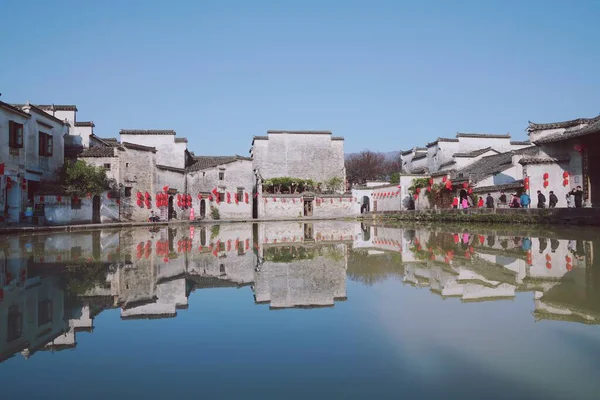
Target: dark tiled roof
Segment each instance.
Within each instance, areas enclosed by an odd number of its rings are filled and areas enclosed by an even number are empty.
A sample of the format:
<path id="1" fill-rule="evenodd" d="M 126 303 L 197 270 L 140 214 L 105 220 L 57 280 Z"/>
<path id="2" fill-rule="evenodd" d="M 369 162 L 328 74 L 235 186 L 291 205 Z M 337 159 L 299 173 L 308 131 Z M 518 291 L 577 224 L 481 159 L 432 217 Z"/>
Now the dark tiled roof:
<path id="1" fill-rule="evenodd" d="M 418 151 L 425 151 L 428 150 L 424 147 L 415 147 L 415 150 Z"/>
<path id="2" fill-rule="evenodd" d="M 428 143 L 427 143 L 426 147 L 429 148 L 439 143 L 437 142 L 459 142 L 459 140 L 454 138 L 442 138 L 438 137 L 435 141 Z"/>
<path id="3" fill-rule="evenodd" d="M 418 153 L 420 154 L 415 154 L 415 156 L 413 156 L 412 161 L 414 161 L 426 158 L 427 156 L 427 154 L 425 153 Z"/>
<path id="4" fill-rule="evenodd" d="M 456 171 L 453 169 L 449 169 L 451 170 L 438 171 L 431 174 L 432 177 L 435 177 L 447 175 L 452 173 Z"/>
<path id="5" fill-rule="evenodd" d="M 165 165 L 161 165 L 157 164 L 156 167 L 157 168 L 163 170 L 180 173 L 184 173 L 185 171 L 185 169 L 169 166 Z"/>
<path id="6" fill-rule="evenodd" d="M 510 144 L 513 145 L 531 145 L 531 142 L 527 140 L 528 141 L 511 141 Z"/>
<path id="7" fill-rule="evenodd" d="M 120 147 L 120 144 L 116 138 L 101 138 L 92 133 L 90 136 L 90 138 L 99 142 L 103 145 L 105 146 L 112 147 Z"/>
<path id="8" fill-rule="evenodd" d="M 115 157 L 114 150 L 114 148 L 112 147 L 95 146 L 84 150 L 79 156 L 80 158 L 101 157 Z"/>
<path id="9" fill-rule="evenodd" d="M 423 168 L 419 168 L 411 170 L 411 174 L 426 174 L 428 170 L 426 167 L 421 167 Z"/>
<path id="10" fill-rule="evenodd" d="M 600 133 L 600 118 L 598 121 L 580 129 L 568 130 L 562 133 L 558 133 L 543 137 L 535 141 L 536 144 L 551 143 L 575 138 L 591 134 L 595 134 Z"/>
<path id="11" fill-rule="evenodd" d="M 440 164 L 439 168 L 441 169 L 448 166 L 456 164 L 456 161 L 452 160 L 445 162 L 441 164 Z"/>
<path id="12" fill-rule="evenodd" d="M 38 107 L 45 110 L 64 111 L 78 111 L 77 107 L 74 105 L 62 105 L 53 104 L 49 105 L 37 105 L 37 108 Z"/>
<path id="13" fill-rule="evenodd" d="M 523 157 L 519 162 L 519 163 L 524 165 L 529 164 L 548 164 L 566 162 L 570 161 L 570 157 L 566 156 L 562 156 L 564 157 L 558 157 L 554 158 L 550 157 Z"/>
<path id="14" fill-rule="evenodd" d="M 27 118 L 31 118 L 31 115 L 12 105 L 0 101 L 0 107 L 19 115 Z"/>
<path id="15" fill-rule="evenodd" d="M 120 132 L 121 135 L 176 135 L 176 132 L 173 130 L 147 130 L 125 129 L 121 129 Z"/>
<path id="16" fill-rule="evenodd" d="M 412 150 L 401 151 L 401 155 L 407 155 L 412 154 L 413 150 L 411 149 Z"/>
<path id="17" fill-rule="evenodd" d="M 484 138 L 503 139 L 510 138 L 510 134 L 493 134 L 471 133 L 460 133 L 460 132 L 456 134 L 457 139 L 458 138 Z"/>
<path id="18" fill-rule="evenodd" d="M 539 124 L 530 121 L 527 130 L 529 132 L 537 130 L 553 129 L 574 127 L 583 124 L 592 124 L 600 120 L 600 115 L 593 118 L 580 118 L 572 120 L 560 122 L 548 123 Z"/>
<path id="19" fill-rule="evenodd" d="M 470 152 L 456 153 L 452 156 L 456 157 L 469 158 L 477 157 L 489 151 L 493 151 L 497 153 L 500 153 L 490 147 L 485 148 L 476 150 Z"/>
<path id="20" fill-rule="evenodd" d="M 307 130 L 306 131 L 300 130 L 296 131 L 292 130 L 269 130 L 268 129 L 267 134 L 280 134 L 284 133 L 289 134 L 332 134 L 332 132 L 330 131 Z"/>
<path id="21" fill-rule="evenodd" d="M 517 181 L 510 183 L 498 185 L 486 186 L 480 187 L 476 187 L 472 190 L 477 193 L 480 192 L 490 192 L 503 191 L 513 189 L 517 189 L 523 187 L 523 180 L 517 180 Z"/>
<path id="22" fill-rule="evenodd" d="M 92 122 L 94 121 L 82 121 L 78 122 L 75 122 L 74 125 L 76 127 L 95 127 L 95 124 Z"/>
<path id="23" fill-rule="evenodd" d="M 331 140 L 344 141 L 344 137 L 339 137 L 335 136 L 337 137 L 332 136 L 331 139 Z"/>
<path id="24" fill-rule="evenodd" d="M 155 147 L 146 146 L 132 143 L 128 142 L 122 142 L 121 145 L 126 148 L 134 150 L 145 151 L 156 153 L 156 151 L 157 151 Z"/>
<path id="25" fill-rule="evenodd" d="M 539 153 L 540 149 L 539 147 L 533 145 L 531 146 L 515 150 L 512 151 L 513 154 L 522 155 L 526 154 L 530 155 L 534 155 Z"/>
<path id="26" fill-rule="evenodd" d="M 252 161 L 252 158 L 244 157 L 237 155 L 232 156 L 195 156 L 193 159 L 197 161 L 185 170 L 192 171 L 197 171 L 214 167 L 220 165 L 227 164 L 235 161 L 240 160 Z"/>
<path id="27" fill-rule="evenodd" d="M 512 165 L 512 160 L 513 152 L 507 152 L 481 158 L 468 166 L 455 172 L 452 180 L 465 179 L 469 179 L 475 182 L 477 182 L 487 177 L 501 172 L 511 167 Z"/>
<path id="28" fill-rule="evenodd" d="M 182 137 L 180 138 L 175 138 L 174 141 L 176 143 L 188 143 L 188 139 L 186 137 Z"/>
<path id="29" fill-rule="evenodd" d="M 268 136 L 255 136 L 254 135 L 253 140 L 268 140 Z"/>
<path id="30" fill-rule="evenodd" d="M 28 107 L 39 115 L 49 119 L 62 125 L 65 125 L 65 122 L 53 116 L 37 106 L 30 104 L 26 104 L 22 105 L 15 105 L 13 106 L 21 108 L 26 107 Z"/>

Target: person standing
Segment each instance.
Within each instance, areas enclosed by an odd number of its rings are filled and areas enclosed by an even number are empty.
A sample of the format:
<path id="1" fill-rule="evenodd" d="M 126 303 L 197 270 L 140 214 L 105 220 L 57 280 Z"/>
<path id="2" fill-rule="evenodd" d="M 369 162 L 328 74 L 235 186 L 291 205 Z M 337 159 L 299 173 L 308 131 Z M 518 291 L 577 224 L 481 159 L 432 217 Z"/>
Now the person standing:
<path id="1" fill-rule="evenodd" d="M 484 202 L 483 197 L 479 197 L 478 202 L 478 208 L 483 208 L 484 204 Z"/>
<path id="2" fill-rule="evenodd" d="M 510 208 L 520 208 L 521 206 L 519 202 L 519 198 L 516 194 L 512 194 L 511 199 Z"/>
<path id="3" fill-rule="evenodd" d="M 490 193 L 488 193 L 487 196 L 486 200 L 486 204 L 487 208 L 494 208 L 494 200 Z"/>
<path id="4" fill-rule="evenodd" d="M 546 198 L 544 194 L 539 190 L 537 191 L 538 201 L 537 208 L 545 208 Z"/>
<path id="5" fill-rule="evenodd" d="M 573 192 L 574 200 L 576 209 L 577 208 L 581 208 L 583 204 L 583 193 L 582 188 L 581 186 L 577 186 L 577 187 Z"/>
<path id="6" fill-rule="evenodd" d="M 557 197 L 552 190 L 551 192 L 550 190 L 549 201 L 549 207 L 551 208 L 555 208 L 558 202 L 558 198 Z"/>
<path id="7" fill-rule="evenodd" d="M 523 192 L 520 197 L 520 206 L 524 208 L 529 208 L 530 200 L 531 202 L 529 195 L 525 192 Z"/>
<path id="8" fill-rule="evenodd" d="M 500 197 L 499 196 L 499 201 L 500 205 L 505 206 L 506 206 L 507 202 L 507 197 L 504 191 L 502 191 Z"/>

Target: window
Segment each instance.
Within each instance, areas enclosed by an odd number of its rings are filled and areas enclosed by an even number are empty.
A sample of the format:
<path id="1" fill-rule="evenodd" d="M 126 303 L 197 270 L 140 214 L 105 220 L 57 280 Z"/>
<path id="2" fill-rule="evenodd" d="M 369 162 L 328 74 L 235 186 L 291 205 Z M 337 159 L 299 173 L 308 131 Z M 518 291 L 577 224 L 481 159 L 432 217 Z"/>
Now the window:
<path id="1" fill-rule="evenodd" d="M 218 192 L 219 200 L 220 201 L 222 202 L 226 200 L 225 193 L 224 191 L 220 191 Z"/>
<path id="2" fill-rule="evenodd" d="M 39 132 L 39 155 L 49 157 L 53 155 L 53 138 L 52 136 L 48 134 L 43 132 Z"/>
<path id="3" fill-rule="evenodd" d="M 224 264 L 220 264 L 219 270 L 220 274 L 220 276 L 222 276 L 226 275 L 226 272 Z"/>
<path id="4" fill-rule="evenodd" d="M 13 121 L 9 121 L 9 147 L 14 148 L 23 148 L 23 124 L 20 124 Z"/>
<path id="5" fill-rule="evenodd" d="M 219 180 L 222 181 L 224 180 L 224 176 L 225 172 L 224 170 L 219 170 Z"/>
<path id="6" fill-rule="evenodd" d="M 244 189 L 242 188 L 237 188 L 237 197 L 239 201 L 243 201 Z"/>
<path id="7" fill-rule="evenodd" d="M 125 187 L 125 192 L 124 196 L 127 197 L 131 197 L 132 187 Z"/>
<path id="8" fill-rule="evenodd" d="M 244 255 L 245 253 L 244 246 L 244 242 L 239 240 L 237 248 L 238 252 L 238 255 Z"/>
<path id="9" fill-rule="evenodd" d="M 22 335 L 22 314 L 16 306 L 11 306 L 8 312 L 7 331 L 7 341 L 10 342 L 19 339 Z"/>
<path id="10" fill-rule="evenodd" d="M 225 244 L 224 242 L 220 242 L 218 247 L 218 251 L 220 252 L 224 252 L 225 250 Z"/>
<path id="11" fill-rule="evenodd" d="M 38 303 L 38 327 L 42 326 L 52 321 L 52 304 L 51 300 L 44 300 L 39 302 Z"/>
<path id="12" fill-rule="evenodd" d="M 111 170 L 111 164 L 109 163 L 105 163 L 103 166 L 105 170 Z"/>
<path id="13" fill-rule="evenodd" d="M 130 167 L 129 166 L 129 163 L 126 163 L 126 168 Z"/>

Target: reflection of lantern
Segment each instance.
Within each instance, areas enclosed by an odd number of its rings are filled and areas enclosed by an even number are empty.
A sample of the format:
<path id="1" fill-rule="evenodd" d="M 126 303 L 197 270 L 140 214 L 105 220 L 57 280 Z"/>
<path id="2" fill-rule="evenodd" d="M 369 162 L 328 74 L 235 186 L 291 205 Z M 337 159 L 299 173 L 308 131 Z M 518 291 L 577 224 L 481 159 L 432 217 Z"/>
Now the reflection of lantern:
<path id="1" fill-rule="evenodd" d="M 198 200 L 202 200 L 202 195 L 200 192 L 197 197 L 198 197 Z"/>
<path id="2" fill-rule="evenodd" d="M 145 204 L 147 208 L 151 208 L 151 205 L 150 200 L 147 199 L 145 202 Z"/>
<path id="3" fill-rule="evenodd" d="M 574 148 L 577 152 L 582 152 L 583 150 L 583 146 L 579 145 L 575 145 Z"/>
<path id="4" fill-rule="evenodd" d="M 62 202 L 62 196 L 57 196 L 57 200 L 59 203 Z"/>
<path id="5" fill-rule="evenodd" d="M 137 199 L 137 206 L 142 207 L 143 203 L 141 199 Z"/>
<path id="6" fill-rule="evenodd" d="M 418 199 L 418 195 L 416 193 L 414 196 L 415 201 L 416 200 Z"/>
<path id="7" fill-rule="evenodd" d="M 146 199 L 150 199 L 150 194 L 147 192 L 145 192 L 145 197 Z"/>
<path id="8" fill-rule="evenodd" d="M 226 195 L 226 200 L 228 204 L 231 202 L 231 196 L 230 192 L 227 192 Z"/>
<path id="9" fill-rule="evenodd" d="M 141 192 L 138 191 L 137 193 L 137 197 L 138 199 L 142 199 L 142 197 L 143 197 Z"/>
<path id="10" fill-rule="evenodd" d="M 208 199 L 208 200 L 212 202 L 213 200 L 213 196 L 209 194 Z"/>
<path id="11" fill-rule="evenodd" d="M 111 197 L 111 192 L 107 192 L 107 198 L 110 199 L 111 199 L 112 195 Z"/>
<path id="12" fill-rule="evenodd" d="M 44 202 L 44 196 L 39 196 L 39 200 L 40 202 Z"/>
<path id="13" fill-rule="evenodd" d="M 546 262 L 546 267 L 547 269 L 551 269 L 552 268 L 552 264 L 550 262 Z"/>

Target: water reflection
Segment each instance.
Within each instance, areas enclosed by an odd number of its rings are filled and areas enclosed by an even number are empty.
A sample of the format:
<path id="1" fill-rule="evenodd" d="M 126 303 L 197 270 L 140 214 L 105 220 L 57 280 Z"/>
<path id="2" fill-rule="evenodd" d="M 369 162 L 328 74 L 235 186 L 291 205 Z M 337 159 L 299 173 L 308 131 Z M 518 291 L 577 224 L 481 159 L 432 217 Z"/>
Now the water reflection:
<path id="1" fill-rule="evenodd" d="M 57 351 L 76 347 L 78 333 L 94 331 L 94 318 L 107 309 L 118 309 L 122 320 L 176 317 L 179 310 L 187 308 L 190 294 L 197 290 L 222 287 L 251 287 L 255 304 L 267 304 L 272 309 L 330 307 L 347 298 L 346 277 L 369 286 L 390 279 L 398 279 L 407 285 L 429 290 L 435 295 L 467 302 L 513 299 L 518 292 L 532 293 L 534 319 L 560 320 L 600 324 L 600 283 L 598 268 L 594 268 L 594 241 L 582 239 L 577 232 L 541 233 L 438 229 L 378 227 L 346 222 L 316 221 L 312 223 L 242 224 L 87 232 L 5 237 L 0 248 L 0 362 L 19 353 L 27 358 L 39 351 Z"/>

